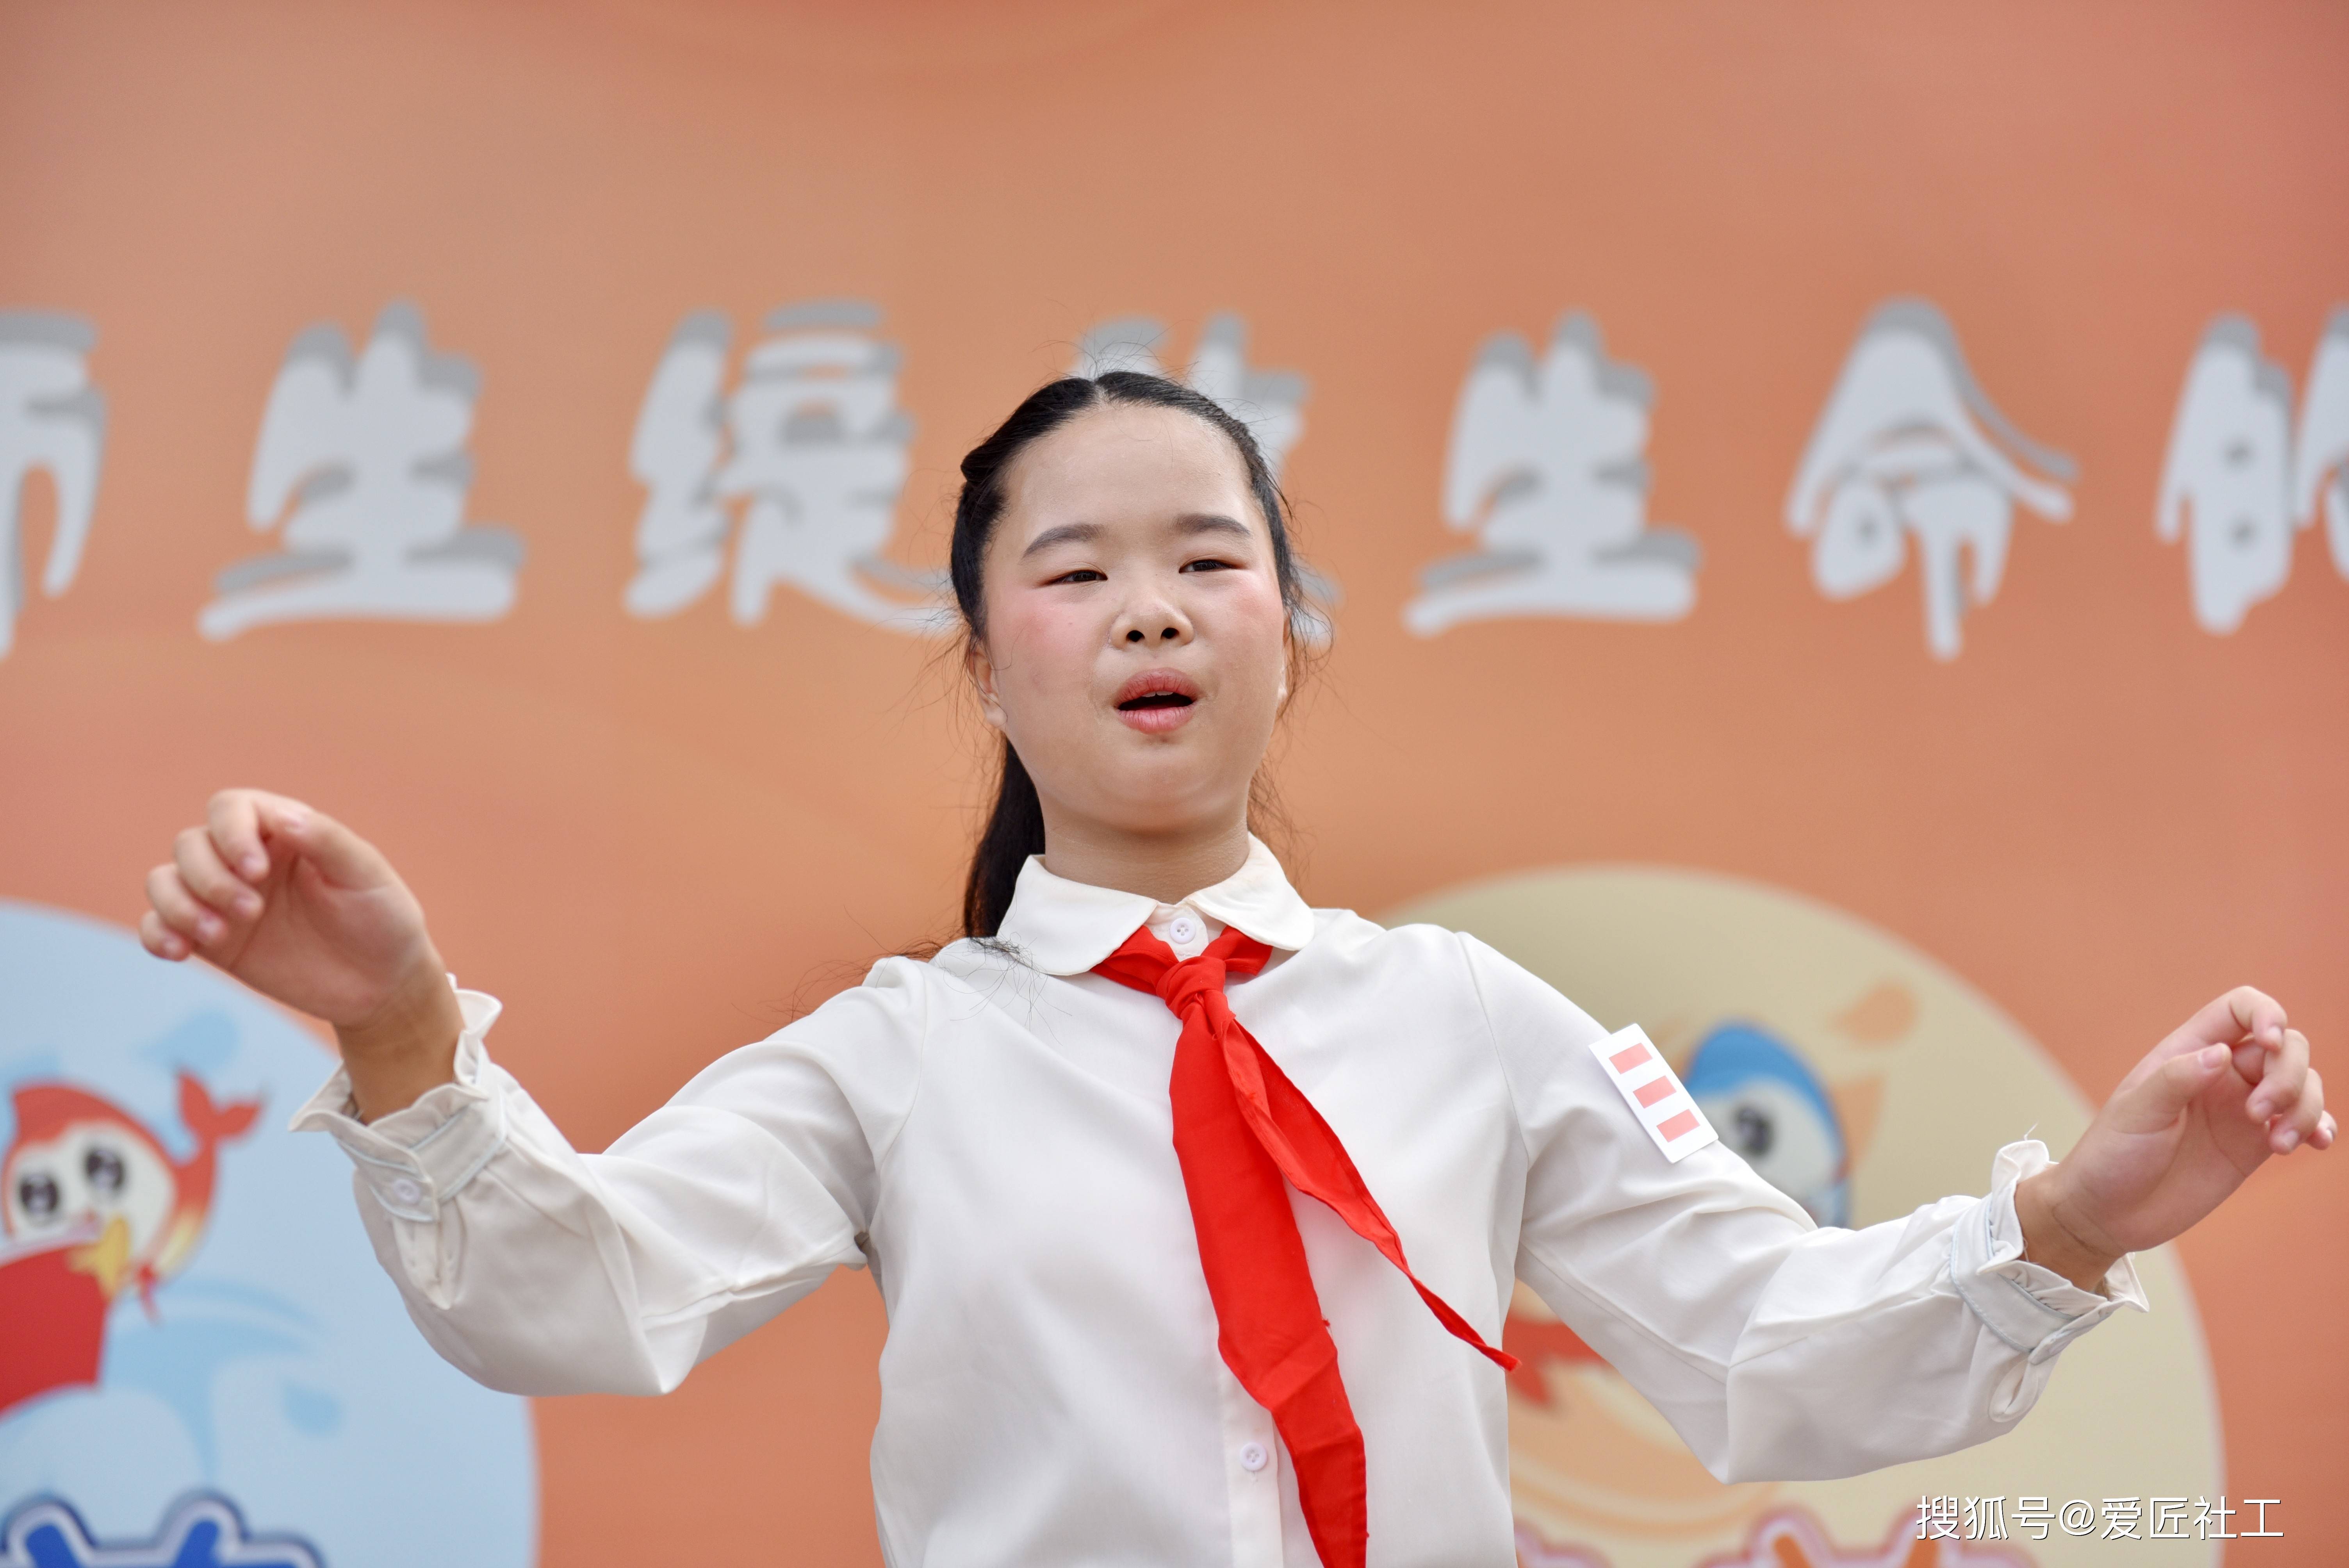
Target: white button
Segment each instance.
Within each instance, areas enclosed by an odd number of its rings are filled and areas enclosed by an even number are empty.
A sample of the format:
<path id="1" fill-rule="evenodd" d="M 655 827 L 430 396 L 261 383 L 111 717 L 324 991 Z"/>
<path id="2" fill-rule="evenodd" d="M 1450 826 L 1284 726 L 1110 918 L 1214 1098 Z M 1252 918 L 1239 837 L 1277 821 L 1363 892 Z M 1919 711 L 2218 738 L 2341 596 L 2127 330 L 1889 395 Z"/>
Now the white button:
<path id="1" fill-rule="evenodd" d="M 415 1204 L 423 1195 L 423 1189 L 417 1181 L 404 1175 L 390 1181 L 390 1191 L 395 1198 L 403 1203 Z"/>
<path id="2" fill-rule="evenodd" d="M 1178 945 L 1186 945 L 1196 940 L 1201 934 L 1199 924 L 1188 915 L 1177 915 L 1168 925 L 1168 934 L 1172 943 Z"/>
<path id="3" fill-rule="evenodd" d="M 1258 1443 L 1252 1441 L 1244 1445 L 1239 1451 L 1239 1460 L 1244 1469 L 1252 1473 L 1262 1470 L 1268 1461 L 1268 1453 L 1265 1447 Z"/>

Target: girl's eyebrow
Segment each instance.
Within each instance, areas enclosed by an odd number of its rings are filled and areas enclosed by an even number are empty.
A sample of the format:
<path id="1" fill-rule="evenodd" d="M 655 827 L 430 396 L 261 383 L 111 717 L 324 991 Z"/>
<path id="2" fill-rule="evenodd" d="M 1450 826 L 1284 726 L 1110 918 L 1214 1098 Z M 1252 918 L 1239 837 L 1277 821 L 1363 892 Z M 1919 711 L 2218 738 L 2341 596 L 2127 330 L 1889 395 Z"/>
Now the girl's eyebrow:
<path id="1" fill-rule="evenodd" d="M 1254 538 L 1251 530 L 1242 521 L 1223 514 L 1192 513 L 1178 517 L 1174 521 L 1175 531 L 1186 534 L 1195 534 L 1205 532 L 1231 532 L 1246 540 Z"/>
<path id="2" fill-rule="evenodd" d="M 1099 523 L 1077 522 L 1053 526 L 1044 531 L 1035 537 L 1022 552 L 1022 560 L 1040 552 L 1062 543 L 1092 542 L 1101 536 L 1102 530 Z"/>
<path id="3" fill-rule="evenodd" d="M 1087 543 L 1098 540 L 1104 531 L 1101 523 L 1075 522 L 1058 525 L 1042 531 L 1023 549 L 1021 559 L 1064 543 Z M 1247 540 L 1254 537 L 1247 524 L 1226 515 L 1209 513 L 1187 513 L 1174 519 L 1173 527 L 1179 534 L 1191 535 L 1207 532 L 1226 532 Z"/>

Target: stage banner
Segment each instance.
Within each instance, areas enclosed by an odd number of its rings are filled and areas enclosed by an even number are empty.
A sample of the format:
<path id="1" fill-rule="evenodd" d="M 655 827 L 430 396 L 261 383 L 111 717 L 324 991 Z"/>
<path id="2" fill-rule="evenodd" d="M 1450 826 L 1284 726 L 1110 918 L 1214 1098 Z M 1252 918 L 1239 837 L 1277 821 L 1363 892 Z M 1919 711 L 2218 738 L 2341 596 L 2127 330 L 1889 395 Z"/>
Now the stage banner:
<path id="1" fill-rule="evenodd" d="M 960 456 L 1030 389 L 1064 372 L 1143 366 L 1184 379 L 1249 420 L 1292 500 L 1319 621 L 1271 768 L 1285 820 L 1261 826 L 1312 902 L 1471 931 L 1665 1056 L 1721 1138 L 1825 1225 L 1866 1225 L 1989 1183 L 2000 1144 L 2035 1135 L 2060 1157 L 2125 1070 L 2195 1006 L 2239 982 L 2271 991 L 2349 1085 L 2349 12 L 2328 5 L 1640 5 L 887 0 L 872 4 L 96 1 L 0 10 L 0 1564 L 878 1563 L 867 1464 L 885 1317 L 870 1277 L 844 1273 L 661 1399 L 523 1399 L 475 1387 L 429 1352 L 367 1248 L 342 1153 L 285 1122 L 333 1068 L 329 1035 L 204 968 L 153 962 L 134 936 L 146 872 L 224 785 L 307 799 L 380 844 L 417 891 L 457 975 L 506 1004 L 491 1045 L 578 1147 L 599 1150 L 723 1051 L 763 1037 L 891 954 L 949 936 L 990 762 L 940 583 Z M 2014 1433 L 1973 1450 L 1843 1481 L 1721 1485 L 1622 1378 L 1522 1287 L 1506 1321 L 1511 1480 L 1524 1568 L 2029 1568 L 2125 1563 L 2330 1568 L 2349 1546 L 2333 1502 L 2349 1482 L 2349 1170 L 2337 1155 L 2273 1161 L 2205 1225 L 2137 1262 L 2152 1305 L 2084 1338 Z"/>

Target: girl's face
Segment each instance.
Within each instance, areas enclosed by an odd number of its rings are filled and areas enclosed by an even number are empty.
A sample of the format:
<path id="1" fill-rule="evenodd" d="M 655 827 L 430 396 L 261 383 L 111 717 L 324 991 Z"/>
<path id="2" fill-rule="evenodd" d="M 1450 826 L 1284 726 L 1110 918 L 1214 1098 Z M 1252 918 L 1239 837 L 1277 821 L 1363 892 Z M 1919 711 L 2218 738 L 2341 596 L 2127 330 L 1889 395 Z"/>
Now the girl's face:
<path id="1" fill-rule="evenodd" d="M 1005 500 L 984 568 L 986 637 L 968 657 L 988 721 L 1006 733 L 1039 789 L 1050 831 L 1087 830 L 1150 836 L 1224 830 L 1245 820 L 1249 784 L 1265 753 L 1286 688 L 1287 624 L 1268 525 L 1254 499 L 1240 456 L 1224 433 L 1186 411 L 1147 405 L 1109 404 L 1088 409 L 1028 447 L 1006 470 Z"/>

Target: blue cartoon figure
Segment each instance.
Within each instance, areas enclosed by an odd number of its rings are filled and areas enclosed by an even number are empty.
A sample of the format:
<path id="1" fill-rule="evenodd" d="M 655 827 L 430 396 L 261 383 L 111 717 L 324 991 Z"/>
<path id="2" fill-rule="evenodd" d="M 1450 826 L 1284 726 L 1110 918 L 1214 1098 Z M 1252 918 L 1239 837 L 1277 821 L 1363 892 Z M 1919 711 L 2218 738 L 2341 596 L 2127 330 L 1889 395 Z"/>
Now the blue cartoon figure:
<path id="1" fill-rule="evenodd" d="M 1699 1045 L 1682 1075 L 1684 1086 L 1721 1135 L 1765 1180 L 1802 1205 L 1818 1224 L 1842 1227 L 1849 1223 L 1848 1150 L 1841 1119 L 1820 1079 L 1796 1050 L 1754 1025 L 1733 1022 L 1716 1026 Z"/>
<path id="2" fill-rule="evenodd" d="M 153 965 L 130 933 L 65 912 L 0 899 L 0 1568 L 525 1568 L 535 1559 L 536 1487 L 528 1405 L 475 1384 L 435 1356 L 416 1332 L 354 1219 L 348 1172 L 285 1127 L 286 1115 L 326 1079 L 334 1059 L 316 1039 L 216 973 Z"/>

